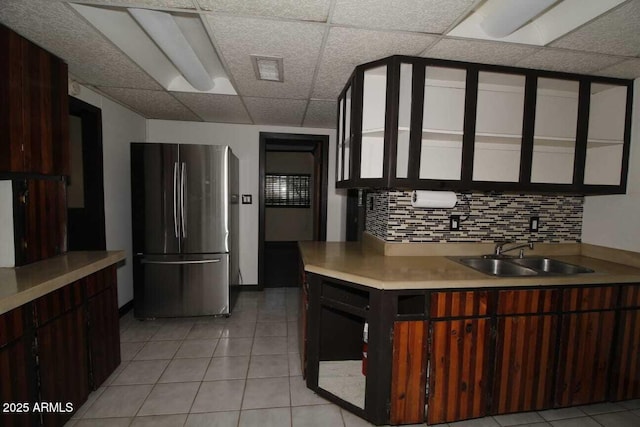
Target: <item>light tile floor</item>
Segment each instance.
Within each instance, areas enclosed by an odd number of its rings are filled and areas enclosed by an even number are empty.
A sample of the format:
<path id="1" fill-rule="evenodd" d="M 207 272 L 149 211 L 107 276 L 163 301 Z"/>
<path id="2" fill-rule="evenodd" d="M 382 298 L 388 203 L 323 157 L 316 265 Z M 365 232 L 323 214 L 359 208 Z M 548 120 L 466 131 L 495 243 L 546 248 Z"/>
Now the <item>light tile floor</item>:
<path id="1" fill-rule="evenodd" d="M 266 427 L 306 426 L 339 427 L 370 426 L 367 422 L 321 398 L 307 388 L 301 376 L 297 334 L 298 294 L 296 289 L 279 288 L 258 292 L 244 292 L 240 294 L 234 311 L 230 318 L 197 318 L 136 321 L 130 312 L 121 319 L 121 339 L 122 363 L 104 385 L 94 392 L 67 425 L 78 427 L 143 426 L 166 427 L 180 426 L 243 427 L 255 426 Z M 640 427 L 640 400 L 613 404 L 607 403 L 583 407 L 491 417 L 448 424 L 453 427 L 545 426 L 564 427 Z"/>

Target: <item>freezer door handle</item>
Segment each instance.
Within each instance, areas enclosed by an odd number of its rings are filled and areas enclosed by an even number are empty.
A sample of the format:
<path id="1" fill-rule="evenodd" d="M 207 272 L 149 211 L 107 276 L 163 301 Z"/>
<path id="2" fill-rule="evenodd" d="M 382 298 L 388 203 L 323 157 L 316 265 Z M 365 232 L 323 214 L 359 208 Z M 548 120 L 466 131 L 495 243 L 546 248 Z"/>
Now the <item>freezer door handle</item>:
<path id="1" fill-rule="evenodd" d="M 158 261 L 142 259 L 140 264 L 149 264 L 172 265 L 196 264 L 206 264 L 219 263 L 222 259 L 200 260 L 193 260 L 171 261 Z"/>
<path id="2" fill-rule="evenodd" d="M 178 163 L 176 162 L 174 163 L 173 184 L 174 188 L 173 189 L 173 211 L 174 227 L 175 237 L 178 238 L 178 234 L 179 230 L 178 228 L 177 213 L 178 206 L 177 205 L 177 190 L 178 168 Z"/>
<path id="3" fill-rule="evenodd" d="M 182 161 L 181 176 L 181 193 L 180 197 L 181 217 L 182 232 L 183 238 L 187 237 L 186 231 L 185 220 L 185 201 L 184 201 L 186 194 L 186 176 L 185 171 L 186 167 L 186 163 Z"/>

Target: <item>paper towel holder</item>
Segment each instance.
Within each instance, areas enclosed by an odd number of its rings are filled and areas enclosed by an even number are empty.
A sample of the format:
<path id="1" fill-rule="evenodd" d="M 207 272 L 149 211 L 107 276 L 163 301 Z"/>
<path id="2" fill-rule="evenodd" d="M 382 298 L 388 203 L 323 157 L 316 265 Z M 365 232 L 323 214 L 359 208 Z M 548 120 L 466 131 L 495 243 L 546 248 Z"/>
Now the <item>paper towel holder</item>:
<path id="1" fill-rule="evenodd" d="M 452 208 L 456 206 L 458 200 L 455 192 L 451 191 L 425 191 L 413 190 L 411 198 L 411 205 L 415 208 Z"/>

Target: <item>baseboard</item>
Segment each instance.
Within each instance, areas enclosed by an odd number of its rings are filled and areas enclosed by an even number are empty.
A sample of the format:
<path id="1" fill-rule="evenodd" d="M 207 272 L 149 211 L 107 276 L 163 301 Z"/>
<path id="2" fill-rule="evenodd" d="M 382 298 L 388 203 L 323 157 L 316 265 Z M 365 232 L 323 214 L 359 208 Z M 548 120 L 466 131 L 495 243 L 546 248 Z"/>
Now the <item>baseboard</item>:
<path id="1" fill-rule="evenodd" d="M 119 308 L 119 316 L 122 317 L 128 313 L 129 311 L 133 309 L 133 305 L 134 305 L 133 299 L 131 300 L 123 305 L 123 306 Z"/>

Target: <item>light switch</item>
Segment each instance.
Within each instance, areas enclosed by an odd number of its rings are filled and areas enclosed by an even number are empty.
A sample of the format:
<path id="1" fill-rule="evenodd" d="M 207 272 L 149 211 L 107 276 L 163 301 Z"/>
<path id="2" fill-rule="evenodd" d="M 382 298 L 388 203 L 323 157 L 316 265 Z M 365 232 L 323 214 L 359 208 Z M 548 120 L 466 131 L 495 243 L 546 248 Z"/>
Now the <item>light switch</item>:
<path id="1" fill-rule="evenodd" d="M 243 194 L 242 197 L 242 204 L 252 204 L 252 195 L 250 194 Z"/>

